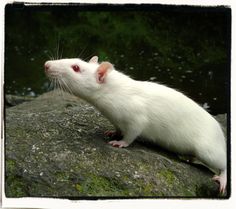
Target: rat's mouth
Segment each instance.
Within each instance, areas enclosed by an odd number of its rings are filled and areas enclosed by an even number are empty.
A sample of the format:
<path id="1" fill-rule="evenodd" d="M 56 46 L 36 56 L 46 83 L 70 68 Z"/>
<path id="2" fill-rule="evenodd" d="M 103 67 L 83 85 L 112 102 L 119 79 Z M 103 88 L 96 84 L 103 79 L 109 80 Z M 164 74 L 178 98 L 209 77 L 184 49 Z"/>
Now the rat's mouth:
<path id="1" fill-rule="evenodd" d="M 47 71 L 46 74 L 49 79 L 51 78 L 52 79 L 60 79 L 61 75 L 59 72 L 55 71 Z"/>
<path id="2" fill-rule="evenodd" d="M 51 83 L 51 85 L 53 88 L 54 89 L 59 89 L 60 91 L 67 92 L 73 95 L 73 93 L 70 83 L 69 85 L 59 72 L 54 72 L 47 74 L 47 75 Z"/>

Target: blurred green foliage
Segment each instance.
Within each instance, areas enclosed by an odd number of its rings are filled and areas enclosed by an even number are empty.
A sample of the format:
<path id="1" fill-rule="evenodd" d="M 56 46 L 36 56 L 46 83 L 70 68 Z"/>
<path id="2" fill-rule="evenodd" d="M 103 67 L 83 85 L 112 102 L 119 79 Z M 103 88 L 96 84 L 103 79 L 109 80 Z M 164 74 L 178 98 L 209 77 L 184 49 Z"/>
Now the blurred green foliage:
<path id="1" fill-rule="evenodd" d="M 117 69 L 127 73 L 136 79 L 145 80 L 152 79 L 183 91 L 202 104 L 206 102 L 212 105 L 216 105 L 219 112 L 225 112 L 227 104 L 227 87 L 229 81 L 230 15 L 230 9 L 224 8 L 191 8 L 179 9 L 175 6 L 166 8 L 156 7 L 146 10 L 141 7 L 126 10 L 121 7 L 117 9 L 83 9 L 83 5 L 79 7 L 65 7 L 17 8 L 9 6 L 6 9 L 6 60 L 5 69 L 7 89 L 11 93 L 17 90 L 18 94 L 22 92 L 22 86 L 27 90 L 36 92 L 36 94 L 42 93 L 45 89 L 46 78 L 43 74 L 43 63 L 49 58 L 74 57 L 80 57 L 87 60 L 94 55 L 98 55 L 100 60 L 108 60 L 115 64 Z"/>

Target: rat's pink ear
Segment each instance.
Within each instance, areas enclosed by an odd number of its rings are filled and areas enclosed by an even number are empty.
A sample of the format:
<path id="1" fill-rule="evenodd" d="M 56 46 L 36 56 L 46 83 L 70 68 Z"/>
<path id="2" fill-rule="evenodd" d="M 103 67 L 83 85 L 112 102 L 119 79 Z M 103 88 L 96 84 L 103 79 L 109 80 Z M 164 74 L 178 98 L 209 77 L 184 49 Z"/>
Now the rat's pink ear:
<path id="1" fill-rule="evenodd" d="M 104 81 L 108 73 L 112 70 L 113 66 L 111 63 L 107 62 L 102 62 L 98 68 L 96 72 L 96 76 L 98 84 L 99 83 L 104 83 Z"/>
<path id="2" fill-rule="evenodd" d="M 98 56 L 93 56 L 89 61 L 89 63 L 98 63 Z"/>

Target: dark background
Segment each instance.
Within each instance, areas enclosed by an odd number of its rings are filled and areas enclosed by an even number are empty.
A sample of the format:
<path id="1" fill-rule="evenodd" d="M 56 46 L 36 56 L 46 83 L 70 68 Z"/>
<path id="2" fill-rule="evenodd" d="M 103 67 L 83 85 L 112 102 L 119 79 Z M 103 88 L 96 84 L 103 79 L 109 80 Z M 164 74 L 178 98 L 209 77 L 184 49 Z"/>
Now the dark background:
<path id="1" fill-rule="evenodd" d="M 9 94 L 37 96 L 48 90 L 49 83 L 44 73 L 44 62 L 52 58 L 70 58 L 78 57 L 87 60 L 94 55 L 98 55 L 101 62 L 107 60 L 113 63 L 117 69 L 129 75 L 135 79 L 156 81 L 180 90 L 205 107 L 213 114 L 226 113 L 229 108 L 230 72 L 230 51 L 231 19 L 231 9 L 222 7 L 204 7 L 149 5 L 110 5 L 36 6 L 26 7 L 20 4 L 16 6 L 8 4 L 5 9 L 5 93 Z"/>

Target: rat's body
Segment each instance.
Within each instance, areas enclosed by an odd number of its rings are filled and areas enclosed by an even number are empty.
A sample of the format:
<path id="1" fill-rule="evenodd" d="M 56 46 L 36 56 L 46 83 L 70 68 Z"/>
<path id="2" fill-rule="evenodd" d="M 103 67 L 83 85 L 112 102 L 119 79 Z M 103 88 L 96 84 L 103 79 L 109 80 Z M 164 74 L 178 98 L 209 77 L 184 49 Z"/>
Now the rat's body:
<path id="1" fill-rule="evenodd" d="M 220 183 L 220 191 L 224 192 L 226 185 L 226 145 L 224 136 L 221 127 L 215 119 L 201 107 L 192 100 L 181 93 L 171 88 L 156 83 L 137 81 L 115 70 L 110 63 L 104 62 L 99 65 L 97 62 L 97 57 L 93 57 L 89 63 L 83 61 L 79 59 L 68 59 L 49 61 L 45 64 L 45 68 L 49 77 L 59 79 L 59 82 L 68 89 L 71 93 L 84 99 L 96 107 L 107 117 L 117 130 L 121 131 L 123 138 L 121 141 L 110 141 L 111 146 L 126 147 L 134 141 L 138 136 L 142 136 L 143 138 L 174 152 L 186 155 L 194 156 L 206 165 L 215 170 L 220 171 L 220 175 L 212 178 Z"/>

